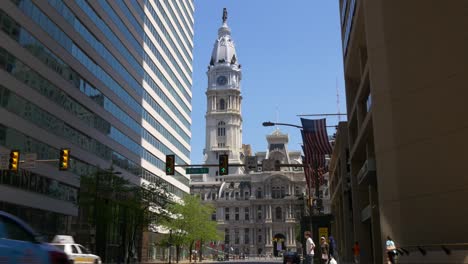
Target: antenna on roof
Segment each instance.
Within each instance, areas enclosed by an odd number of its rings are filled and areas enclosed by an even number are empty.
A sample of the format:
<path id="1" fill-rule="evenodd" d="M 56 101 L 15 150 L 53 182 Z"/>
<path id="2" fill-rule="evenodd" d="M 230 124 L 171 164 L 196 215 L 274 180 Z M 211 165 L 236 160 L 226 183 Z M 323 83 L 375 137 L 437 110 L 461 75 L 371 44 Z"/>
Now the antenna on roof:
<path id="1" fill-rule="evenodd" d="M 338 118 L 338 122 L 341 122 L 340 108 L 339 105 L 339 92 L 338 85 L 337 76 L 336 79 L 336 90 L 337 102 Z"/>
<path id="2" fill-rule="evenodd" d="M 279 108 L 277 104 L 276 107 L 276 123 L 279 123 Z M 276 129 L 278 132 L 279 128 L 278 125 L 276 125 Z"/>

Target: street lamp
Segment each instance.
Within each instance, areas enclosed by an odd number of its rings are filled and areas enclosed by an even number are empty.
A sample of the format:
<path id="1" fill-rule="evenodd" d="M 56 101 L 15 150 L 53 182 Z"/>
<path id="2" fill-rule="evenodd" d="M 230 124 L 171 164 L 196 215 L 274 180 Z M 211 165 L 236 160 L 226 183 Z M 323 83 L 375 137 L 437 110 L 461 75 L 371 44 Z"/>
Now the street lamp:
<path id="1" fill-rule="evenodd" d="M 296 128 L 303 129 L 303 127 L 298 125 L 290 124 L 286 123 L 282 123 L 267 121 L 268 122 L 263 122 L 262 125 L 266 127 L 278 125 L 294 127 Z M 314 179 L 316 182 L 316 190 L 315 190 L 317 198 L 317 201 L 320 200 L 319 190 L 319 186 L 318 184 L 319 178 L 318 173 L 314 172 L 315 179 Z M 317 208 L 318 212 L 320 212 L 320 208 L 315 207 Z M 328 127 L 335 127 L 336 129 L 336 126 L 325 126 Z M 320 206 L 320 204 L 317 204 L 317 206 Z M 315 166 L 316 166 L 316 164 L 312 164 Z M 312 210 L 312 208 L 309 209 Z M 313 206 L 312 204 L 311 207 Z"/>
<path id="2" fill-rule="evenodd" d="M 171 264 L 171 257 L 172 253 L 171 255 L 172 249 L 172 229 L 170 229 L 169 240 L 169 264 Z"/>
<path id="3" fill-rule="evenodd" d="M 262 125 L 266 127 L 270 126 L 281 125 L 286 126 L 290 126 L 302 129 L 303 127 L 298 125 L 290 124 L 283 123 L 279 123 L 267 121 L 268 122 L 263 122 Z"/>
<path id="4" fill-rule="evenodd" d="M 278 125 L 288 126 L 295 127 L 301 129 L 303 129 L 303 127 L 298 125 L 283 123 L 279 123 L 267 121 L 268 122 L 263 122 L 262 125 L 266 127 Z M 337 128 L 337 126 L 333 126 L 333 125 L 331 126 L 325 126 L 328 127 L 332 127 Z"/>

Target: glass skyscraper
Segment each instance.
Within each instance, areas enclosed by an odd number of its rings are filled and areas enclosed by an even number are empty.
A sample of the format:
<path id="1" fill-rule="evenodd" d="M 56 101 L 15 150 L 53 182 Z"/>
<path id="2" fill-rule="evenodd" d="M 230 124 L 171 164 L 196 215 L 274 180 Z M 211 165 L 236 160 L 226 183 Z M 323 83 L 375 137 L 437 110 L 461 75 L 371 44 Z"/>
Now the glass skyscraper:
<path id="1" fill-rule="evenodd" d="M 11 149 L 19 149 L 21 154 L 36 153 L 39 160 L 57 159 L 61 148 L 71 148 L 71 168 L 67 171 L 59 171 L 56 162 L 39 162 L 34 169 L 21 169 L 17 172 L 1 171 L 0 184 L 0 209 L 12 212 L 32 224 L 34 228 L 46 236 L 70 232 L 79 210 L 77 204 L 80 175 L 92 173 L 98 169 L 112 167 L 135 184 L 154 182 L 159 178 L 166 183 L 170 192 L 179 197 L 189 192 L 189 179 L 179 167 L 175 176 L 165 176 L 165 154 L 175 154 L 177 164 L 190 163 L 193 27 L 194 0 L 41 0 L 6 0 L 0 3 L 0 154 L 8 154 Z"/>

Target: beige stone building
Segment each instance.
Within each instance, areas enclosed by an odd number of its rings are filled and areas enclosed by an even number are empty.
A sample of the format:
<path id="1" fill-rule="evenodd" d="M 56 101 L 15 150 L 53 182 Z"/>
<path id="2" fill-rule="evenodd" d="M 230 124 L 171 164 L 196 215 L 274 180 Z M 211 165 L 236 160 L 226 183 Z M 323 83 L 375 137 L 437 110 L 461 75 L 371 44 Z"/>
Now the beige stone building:
<path id="1" fill-rule="evenodd" d="M 339 251 L 340 260 L 349 262 L 353 260 L 352 247 L 354 243 L 354 230 L 353 225 L 354 221 L 352 208 L 352 195 L 351 191 L 356 189 L 351 188 L 352 184 L 350 174 L 350 167 L 348 162 L 349 152 L 347 122 L 339 122 L 337 130 L 334 145 L 334 150 L 331 156 L 329 167 L 329 181 L 331 197 L 331 211 L 335 219 L 332 224 L 331 230 L 332 229 Z"/>
<path id="2" fill-rule="evenodd" d="M 284 167 L 279 171 L 263 171 L 260 166 L 258 170 L 243 174 L 233 174 L 225 176 L 218 176 L 217 181 L 191 182 L 191 194 L 200 195 L 202 200 L 215 206 L 217 212 L 211 219 L 217 221 L 219 230 L 224 233 L 224 241 L 220 242 L 219 246 L 213 249 L 213 253 L 217 250 L 223 250 L 231 254 L 253 256 L 263 255 L 279 256 L 283 250 L 288 250 L 301 252 L 301 246 L 296 240 L 297 231 L 301 217 L 302 208 L 304 204 L 302 197 L 305 191 L 306 182 L 302 168 L 296 169 Z M 276 131 L 272 134 L 267 136 L 268 144 L 268 151 L 255 154 L 260 165 L 264 159 L 272 159 L 276 162 L 283 163 L 301 163 L 300 152 L 296 151 L 289 152 L 287 148 L 288 136 Z"/>
<path id="3" fill-rule="evenodd" d="M 348 119 L 349 173 L 352 192 L 352 206 L 354 239 L 361 243 L 361 263 L 382 263 L 386 257 L 384 253 L 386 236 L 391 236 L 397 245 L 410 253 L 400 256 L 400 263 L 468 263 L 467 246 L 462 244 L 468 242 L 468 210 L 464 209 L 467 202 L 468 178 L 464 176 L 465 165 L 468 158 L 468 125 L 466 117 L 468 113 L 466 105 L 468 76 L 468 34 L 466 28 L 468 21 L 468 2 L 459 0 L 449 1 L 395 1 L 373 0 L 340 0 L 340 6 Z M 335 155 L 336 161 L 343 160 L 341 155 Z M 342 147 L 334 151 L 343 151 Z"/>

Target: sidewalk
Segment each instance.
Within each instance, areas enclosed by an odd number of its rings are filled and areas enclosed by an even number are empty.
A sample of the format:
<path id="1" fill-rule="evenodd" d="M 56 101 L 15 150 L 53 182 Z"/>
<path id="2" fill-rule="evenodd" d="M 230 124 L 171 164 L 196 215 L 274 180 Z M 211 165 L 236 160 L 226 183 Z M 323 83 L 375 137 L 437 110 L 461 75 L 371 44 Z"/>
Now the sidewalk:
<path id="1" fill-rule="evenodd" d="M 273 263 L 282 263 L 283 259 L 282 257 L 271 258 L 267 258 L 263 257 L 261 258 L 256 258 L 236 259 L 231 259 L 228 261 L 218 261 L 210 259 L 206 259 L 201 262 L 197 261 L 197 262 L 192 261 L 192 262 L 187 261 L 189 260 L 183 260 L 179 261 L 179 264 L 185 264 L 192 263 L 190 264 L 197 263 L 221 263 L 219 262 L 225 263 L 246 262 L 252 262 Z M 160 261 L 154 260 L 156 261 L 137 263 L 140 264 L 162 264 L 162 263 L 166 264 L 169 262 L 165 261 Z M 173 264 L 178 263 L 172 259 L 171 263 Z"/>

